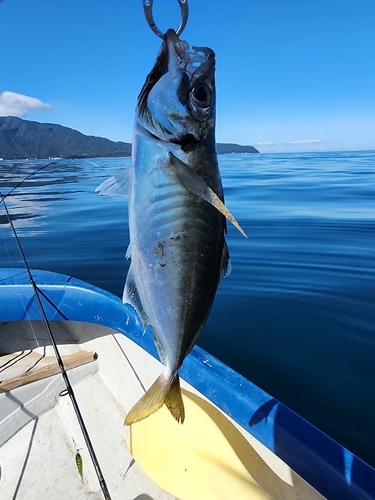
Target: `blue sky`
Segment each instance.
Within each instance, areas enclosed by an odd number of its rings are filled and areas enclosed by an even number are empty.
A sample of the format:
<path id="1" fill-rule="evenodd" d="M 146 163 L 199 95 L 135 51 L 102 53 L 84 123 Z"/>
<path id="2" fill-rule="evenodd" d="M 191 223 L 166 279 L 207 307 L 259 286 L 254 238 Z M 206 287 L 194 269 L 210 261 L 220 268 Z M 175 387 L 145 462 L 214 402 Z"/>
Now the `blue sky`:
<path id="1" fill-rule="evenodd" d="M 188 23 L 182 37 L 192 45 L 212 47 L 217 58 L 217 141 L 254 145 L 262 152 L 375 149 L 375 0 L 189 0 L 190 13 Z M 149 28 L 144 18 L 141 0 L 111 0 L 107 2 L 95 0 L 1 0 L 0 5 L 1 61 L 0 68 L 0 115 L 17 115 L 26 119 L 63 124 L 87 134 L 131 142 L 134 110 L 138 93 L 155 60 L 161 41 Z M 180 14 L 177 0 L 154 0 L 154 18 L 162 31 L 178 25 Z"/>

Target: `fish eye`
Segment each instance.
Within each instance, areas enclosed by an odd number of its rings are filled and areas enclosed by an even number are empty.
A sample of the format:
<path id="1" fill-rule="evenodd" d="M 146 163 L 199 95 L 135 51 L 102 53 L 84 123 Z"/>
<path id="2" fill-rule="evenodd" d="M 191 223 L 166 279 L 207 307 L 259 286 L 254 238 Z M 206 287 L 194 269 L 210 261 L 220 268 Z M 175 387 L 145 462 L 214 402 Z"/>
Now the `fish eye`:
<path id="1" fill-rule="evenodd" d="M 206 108 L 210 105 L 211 99 L 211 91 L 209 87 L 205 84 L 197 84 L 191 91 L 191 96 L 196 105 L 200 107 L 201 108 Z"/>

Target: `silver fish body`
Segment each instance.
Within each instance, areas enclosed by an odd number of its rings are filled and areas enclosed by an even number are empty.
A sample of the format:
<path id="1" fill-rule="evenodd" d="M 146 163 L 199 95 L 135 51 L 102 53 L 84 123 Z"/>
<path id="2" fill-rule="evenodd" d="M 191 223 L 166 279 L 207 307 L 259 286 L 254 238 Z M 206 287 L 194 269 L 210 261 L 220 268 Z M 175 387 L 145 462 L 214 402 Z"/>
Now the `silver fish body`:
<path id="1" fill-rule="evenodd" d="M 123 301 L 133 306 L 138 312 L 145 326 L 152 325 L 154 339 L 165 370 L 149 390 L 130 411 L 124 422 L 129 425 L 146 417 L 165 404 L 177 421 L 184 422 L 184 410 L 177 373 L 184 360 L 198 339 L 209 313 L 221 276 L 228 271 L 229 257 L 224 235 L 226 228 L 225 216 L 213 204 L 211 196 L 222 206 L 223 192 L 215 148 L 215 89 L 214 74 L 215 58 L 212 50 L 205 48 L 189 48 L 188 44 L 180 40 L 173 30 L 168 29 L 154 67 L 140 92 L 134 128 L 129 204 L 130 256 L 131 262 L 124 290 Z"/>

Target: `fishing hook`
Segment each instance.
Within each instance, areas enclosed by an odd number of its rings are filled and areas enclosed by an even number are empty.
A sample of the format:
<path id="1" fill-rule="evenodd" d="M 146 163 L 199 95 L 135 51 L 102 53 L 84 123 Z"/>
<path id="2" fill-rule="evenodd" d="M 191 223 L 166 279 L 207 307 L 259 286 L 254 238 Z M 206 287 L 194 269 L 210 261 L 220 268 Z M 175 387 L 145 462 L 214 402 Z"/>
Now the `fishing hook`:
<path id="1" fill-rule="evenodd" d="M 145 16 L 148 23 L 153 32 L 158 36 L 163 39 L 165 34 L 159 30 L 154 21 L 153 16 L 152 10 L 153 0 L 142 0 Z M 179 5 L 181 10 L 181 17 L 180 24 L 176 32 L 176 35 L 179 36 L 181 35 L 186 25 L 188 18 L 188 0 L 178 0 Z"/>

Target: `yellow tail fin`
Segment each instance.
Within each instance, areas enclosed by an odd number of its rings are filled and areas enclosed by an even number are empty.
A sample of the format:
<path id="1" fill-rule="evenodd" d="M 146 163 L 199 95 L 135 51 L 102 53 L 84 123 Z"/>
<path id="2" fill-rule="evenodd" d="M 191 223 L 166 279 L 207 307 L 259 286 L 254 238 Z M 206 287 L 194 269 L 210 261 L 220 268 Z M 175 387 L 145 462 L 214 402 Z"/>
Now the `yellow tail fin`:
<path id="1" fill-rule="evenodd" d="M 165 400 L 165 404 L 172 415 L 180 424 L 184 423 L 185 415 L 184 405 L 183 403 L 178 374 L 176 374 L 175 378 L 174 378 L 168 394 Z"/>
<path id="2" fill-rule="evenodd" d="M 130 425 L 146 418 L 159 409 L 165 404 L 173 416 L 177 421 L 182 423 L 184 422 L 185 414 L 183 402 L 180 387 L 178 374 L 176 374 L 172 382 L 162 373 L 150 388 L 133 407 L 126 416 L 125 421 L 125 425 Z"/>

